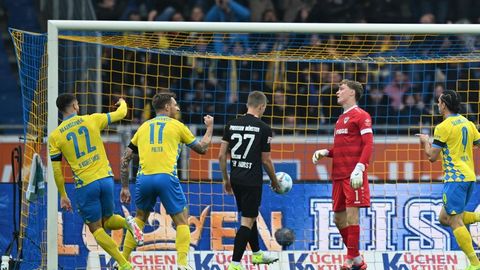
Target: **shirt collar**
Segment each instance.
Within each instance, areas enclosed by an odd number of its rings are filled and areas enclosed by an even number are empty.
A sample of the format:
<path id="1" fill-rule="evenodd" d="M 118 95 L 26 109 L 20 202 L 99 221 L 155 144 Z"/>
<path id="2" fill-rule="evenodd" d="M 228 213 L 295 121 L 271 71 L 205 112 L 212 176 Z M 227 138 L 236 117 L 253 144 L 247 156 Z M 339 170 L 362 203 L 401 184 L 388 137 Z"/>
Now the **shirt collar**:
<path id="1" fill-rule="evenodd" d="M 355 105 L 351 107 L 343 112 L 343 114 L 344 114 L 352 110 L 353 109 L 358 107 L 358 105 Z"/>
<path id="2" fill-rule="evenodd" d="M 77 115 L 77 113 L 73 113 L 69 115 L 63 119 L 63 121 L 67 120 Z"/>

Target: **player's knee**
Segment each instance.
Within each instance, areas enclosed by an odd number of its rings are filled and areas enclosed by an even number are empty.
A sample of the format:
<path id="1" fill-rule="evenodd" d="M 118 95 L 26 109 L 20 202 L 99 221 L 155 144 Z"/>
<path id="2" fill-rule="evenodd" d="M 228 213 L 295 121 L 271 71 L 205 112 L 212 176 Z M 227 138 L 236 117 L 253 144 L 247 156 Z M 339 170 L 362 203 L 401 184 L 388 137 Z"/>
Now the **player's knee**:
<path id="1" fill-rule="evenodd" d="M 334 217 L 334 222 L 337 228 L 343 228 L 347 226 L 347 223 L 345 218 L 337 216 Z"/>
<path id="2" fill-rule="evenodd" d="M 92 234 L 97 230 L 101 228 L 102 228 L 102 224 L 101 220 L 98 220 L 98 221 L 90 223 L 87 224 L 87 225 L 89 229 Z"/>
<path id="3" fill-rule="evenodd" d="M 450 226 L 450 218 L 447 214 L 443 215 L 441 214 L 439 217 L 439 221 L 441 225 L 446 226 Z"/>
<path id="4" fill-rule="evenodd" d="M 144 222 L 146 222 L 149 216 L 150 212 L 142 211 L 144 210 L 137 209 L 136 214 L 136 216 L 135 217 L 143 221 Z"/>
<path id="5" fill-rule="evenodd" d="M 347 226 L 356 225 L 360 224 L 359 223 L 358 216 L 357 218 L 353 217 L 349 217 L 348 219 L 347 217 Z"/>
<path id="6" fill-rule="evenodd" d="M 241 225 L 249 228 L 250 229 L 252 228 L 254 223 L 255 223 L 256 218 L 246 217 L 241 217 Z"/>

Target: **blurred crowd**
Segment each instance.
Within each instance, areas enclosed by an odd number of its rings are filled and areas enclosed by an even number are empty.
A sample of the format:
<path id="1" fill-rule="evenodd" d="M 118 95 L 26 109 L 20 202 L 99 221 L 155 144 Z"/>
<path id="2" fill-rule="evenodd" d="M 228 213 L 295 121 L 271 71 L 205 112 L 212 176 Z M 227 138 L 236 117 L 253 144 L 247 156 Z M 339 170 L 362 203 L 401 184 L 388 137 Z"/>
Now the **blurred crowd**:
<path id="1" fill-rule="evenodd" d="M 469 62 L 461 63 L 380 64 L 360 63 L 298 62 L 279 62 L 198 58 L 126 50 L 111 48 L 104 51 L 103 74 L 104 89 L 114 95 L 126 95 L 133 106 L 132 117 L 136 123 L 149 118 L 154 114 L 146 99 L 153 96 L 154 92 L 169 89 L 176 92 L 183 112 L 182 119 L 187 123 L 201 124 L 203 114 L 214 114 L 217 124 L 222 124 L 238 114 L 245 112 L 244 101 L 252 89 L 266 92 L 270 102 L 264 119 L 275 127 L 282 127 L 281 132 L 293 134 L 307 132 L 317 133 L 321 125 L 332 125 L 342 110 L 337 104 L 335 94 L 342 79 L 350 79 L 362 82 L 365 87 L 365 94 L 358 104 L 371 114 L 377 133 L 399 134 L 416 133 L 440 121 L 436 105 L 439 95 L 446 89 L 458 90 L 466 102 L 462 112 L 472 120 L 478 120 L 478 91 L 469 91 L 479 89 L 480 71 L 478 64 Z M 478 22 L 478 15 L 473 7 L 480 6 L 476 1 L 423 0 L 411 1 L 299 0 L 133 0 L 127 1 L 99 0 L 96 5 L 97 18 L 103 20 L 195 21 L 240 22 L 254 21 L 269 22 L 352 22 L 459 23 Z M 213 51 L 218 52 L 244 53 L 246 49 L 255 52 L 263 52 L 282 49 L 282 44 L 258 41 L 268 40 L 268 36 L 258 37 L 240 35 L 221 42 L 214 42 Z M 448 38 L 442 41 L 439 50 L 448 50 L 451 43 L 470 51 L 477 47 L 476 40 L 468 36 L 459 36 L 452 40 Z M 306 40 L 313 45 L 322 37 L 312 35 L 295 38 Z M 207 50 L 200 41 L 196 50 L 203 51 Z"/>
<path id="2" fill-rule="evenodd" d="M 480 2 L 473 0 L 410 0 L 404 1 L 382 0 L 366 0 L 362 1 L 350 0 L 96 0 L 96 6 L 97 20 L 136 20 L 159 21 L 220 21 L 229 22 L 233 21 L 272 22 L 322 22 L 353 23 L 357 22 L 380 23 L 453 23 L 460 21 L 478 23 L 480 16 L 477 11 L 480 7 Z"/>

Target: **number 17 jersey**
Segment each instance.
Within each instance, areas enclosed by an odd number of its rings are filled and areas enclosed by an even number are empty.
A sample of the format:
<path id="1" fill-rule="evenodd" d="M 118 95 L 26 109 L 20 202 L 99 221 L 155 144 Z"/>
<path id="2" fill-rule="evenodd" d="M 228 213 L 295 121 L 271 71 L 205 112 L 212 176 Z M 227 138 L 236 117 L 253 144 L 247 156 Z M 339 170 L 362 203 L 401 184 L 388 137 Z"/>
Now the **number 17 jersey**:
<path id="1" fill-rule="evenodd" d="M 224 130 L 223 141 L 228 143 L 231 158 L 230 163 L 230 178 L 231 182 L 238 185 L 251 186 L 261 186 L 263 183 L 263 175 L 262 152 L 270 152 L 270 144 L 272 136 L 271 128 L 260 119 L 250 114 L 247 114 L 227 123 Z"/>

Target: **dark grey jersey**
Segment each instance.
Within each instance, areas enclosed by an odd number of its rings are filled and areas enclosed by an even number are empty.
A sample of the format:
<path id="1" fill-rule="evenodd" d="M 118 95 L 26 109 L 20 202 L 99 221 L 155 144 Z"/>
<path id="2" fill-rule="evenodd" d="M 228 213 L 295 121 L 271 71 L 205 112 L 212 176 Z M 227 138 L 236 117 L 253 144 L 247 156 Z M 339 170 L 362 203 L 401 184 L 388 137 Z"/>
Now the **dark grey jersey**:
<path id="1" fill-rule="evenodd" d="M 270 127 L 260 119 L 250 114 L 247 114 L 227 123 L 224 130 L 223 141 L 228 142 L 231 159 L 230 166 L 231 170 L 230 175 L 231 182 L 238 185 L 255 186 L 261 186 L 263 182 L 262 156 L 262 152 L 270 152 L 270 144 L 272 136 L 272 132 Z"/>

